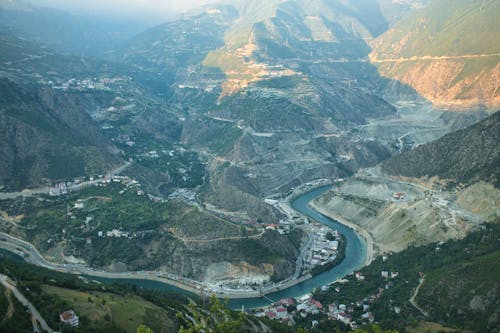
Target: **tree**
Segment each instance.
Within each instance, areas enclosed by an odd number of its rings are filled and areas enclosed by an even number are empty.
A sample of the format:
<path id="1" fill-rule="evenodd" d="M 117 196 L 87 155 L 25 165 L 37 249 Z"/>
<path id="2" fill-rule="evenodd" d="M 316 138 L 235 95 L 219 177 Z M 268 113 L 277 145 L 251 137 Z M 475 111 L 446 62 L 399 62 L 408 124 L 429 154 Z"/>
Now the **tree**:
<path id="1" fill-rule="evenodd" d="M 145 325 L 140 325 L 137 329 L 137 333 L 153 333 L 153 330 L 147 326 Z"/>

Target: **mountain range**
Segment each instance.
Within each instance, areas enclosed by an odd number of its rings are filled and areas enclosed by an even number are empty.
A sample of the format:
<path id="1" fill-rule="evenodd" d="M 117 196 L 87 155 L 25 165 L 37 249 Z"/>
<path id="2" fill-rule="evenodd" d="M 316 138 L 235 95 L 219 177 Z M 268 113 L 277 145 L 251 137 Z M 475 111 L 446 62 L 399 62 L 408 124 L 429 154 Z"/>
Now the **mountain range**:
<path id="1" fill-rule="evenodd" d="M 97 271 L 162 273 L 215 288 L 251 288 L 255 294 L 259 283 L 278 284 L 301 275 L 302 259 L 315 235 L 309 221 L 289 207 L 292 199 L 319 184 L 333 184 L 333 188 L 311 202 L 313 208 L 361 231 L 374 262 L 367 270 L 380 270 L 381 257 L 399 251 L 403 257 L 445 241 L 458 243 L 472 233 L 491 232 L 489 224 L 498 224 L 499 96 L 498 4 L 492 0 L 244 0 L 215 2 L 153 27 L 127 21 L 95 19 L 32 5 L 24 1 L 0 1 L 0 230 L 32 243 L 42 255 L 60 266 L 82 263 Z M 134 302 L 167 319 L 169 329 L 196 326 L 198 318 L 211 328 L 233 322 L 234 313 L 227 312 L 222 322 L 207 322 L 209 315 L 196 305 L 162 304 L 150 294 L 138 292 Z M 287 327 L 252 318 L 242 319 L 246 331 L 286 331 Z M 71 300 L 72 290 L 47 282 L 41 289 L 55 299 Z M 442 304 L 434 307 L 421 297 L 413 296 L 433 314 L 431 320 L 450 325 L 439 310 L 456 311 Z M 387 300 L 384 306 L 382 327 L 395 327 L 396 306 Z M 429 254 L 429 278 L 442 285 L 442 274 Z M 403 312 L 420 323 L 424 319 L 406 298 Z M 58 197 L 49 187 L 81 184 L 80 188 Z M 496 310 L 483 290 L 477 290 L 490 319 Z M 454 280 L 466 265 L 445 263 Z M 297 318 L 298 324 L 315 333 L 311 317 Z M 111 303 L 119 289 L 109 289 L 101 297 Z M 411 288 L 416 288 L 417 273 L 408 268 Z M 398 283 L 397 303 L 409 293 Z M 438 291 L 421 281 L 424 296 Z M 316 331 L 333 329 L 323 317 Z M 96 300 L 94 284 L 86 297 Z M 348 296 L 331 292 L 325 299 Z M 484 268 L 484 263 L 474 261 L 470 267 Z M 494 289 L 488 279 L 487 293 Z M 472 308 L 481 309 L 477 299 Z M 389 283 L 376 287 L 390 289 Z"/>

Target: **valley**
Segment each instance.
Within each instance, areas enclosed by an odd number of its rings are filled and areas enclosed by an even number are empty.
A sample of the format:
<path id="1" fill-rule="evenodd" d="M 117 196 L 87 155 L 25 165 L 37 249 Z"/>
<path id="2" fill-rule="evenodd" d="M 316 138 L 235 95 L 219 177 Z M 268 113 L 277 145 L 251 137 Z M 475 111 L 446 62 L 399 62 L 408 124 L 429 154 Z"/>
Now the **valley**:
<path id="1" fill-rule="evenodd" d="M 27 268 L 80 279 L 93 288 L 113 282 L 131 282 L 140 312 L 130 325 L 135 330 L 150 310 L 168 321 L 168 328 L 190 333 L 231 324 L 254 331 L 281 331 L 286 324 L 294 332 L 303 328 L 311 332 L 353 329 L 378 322 L 386 329 L 409 331 L 412 324 L 453 326 L 440 309 L 448 309 L 447 318 L 455 317 L 453 307 L 434 308 L 420 296 L 439 292 L 428 283 L 440 285 L 442 276 L 432 255 L 444 249 L 448 271 L 454 276 L 471 266 L 483 268 L 495 258 L 492 238 L 500 217 L 498 77 L 500 53 L 494 41 L 498 39 L 497 4 L 488 0 L 352 1 L 294 0 L 276 1 L 245 0 L 213 2 L 155 24 L 69 14 L 39 6 L 36 1 L 0 1 L 0 178 L 0 247 L 39 268 Z M 189 297 L 196 305 L 169 304 L 179 312 L 145 302 L 148 286 L 174 290 Z M 479 233 L 487 240 L 474 253 L 473 262 L 454 265 L 446 247 L 474 240 Z M 45 279 L 32 297 L 69 301 L 72 292 Z M 109 319 L 121 306 L 104 292 L 106 317 L 97 316 L 79 301 L 78 309 L 112 325 L 117 323 Z M 264 321 L 240 317 L 221 306 L 216 297 L 231 299 L 230 307 L 259 308 L 252 312 Z M 471 308 L 482 308 L 493 323 L 495 308 L 487 297 L 479 296 Z M 401 258 L 423 250 L 428 260 L 410 268 Z M 400 311 L 416 322 L 397 324 Z M 489 279 L 479 293 L 494 291 Z M 417 280 L 416 266 L 428 268 Z M 401 269 L 409 287 L 396 277 Z M 213 308 L 203 311 L 208 295 Z M 82 288 L 86 298 L 98 297 Z"/>

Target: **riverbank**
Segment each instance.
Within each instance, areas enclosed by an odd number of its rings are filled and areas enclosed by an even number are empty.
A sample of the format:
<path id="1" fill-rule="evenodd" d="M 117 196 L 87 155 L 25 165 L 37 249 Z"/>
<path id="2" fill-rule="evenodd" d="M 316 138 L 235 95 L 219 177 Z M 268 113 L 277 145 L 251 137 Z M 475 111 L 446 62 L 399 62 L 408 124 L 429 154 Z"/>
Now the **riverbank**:
<path id="1" fill-rule="evenodd" d="M 375 253 L 374 246 L 374 242 L 372 237 L 366 230 L 342 217 L 331 212 L 322 207 L 321 207 L 314 203 L 313 199 L 309 204 L 310 207 L 315 210 L 321 214 L 346 226 L 352 229 L 362 236 L 366 243 L 366 255 L 364 265 L 365 266 L 369 265 L 373 260 Z"/>
<path id="2" fill-rule="evenodd" d="M 327 185 L 309 191 L 298 197 L 290 203 L 290 209 L 295 210 L 298 216 L 305 216 L 340 232 L 346 239 L 345 259 L 338 265 L 327 271 L 312 277 L 308 275 L 268 286 L 259 290 L 226 290 L 207 286 L 201 282 L 174 276 L 162 272 L 148 271 L 113 273 L 94 270 L 80 264 L 72 264 L 60 265 L 47 262 L 36 250 L 33 245 L 11 236 L 0 239 L 0 247 L 6 248 L 15 253 L 22 249 L 24 254 L 24 259 L 40 266 L 53 270 L 85 276 L 90 279 L 93 277 L 102 282 L 110 283 L 115 282 L 131 283 L 145 288 L 161 290 L 174 290 L 181 293 L 191 293 L 200 295 L 214 294 L 219 297 L 230 299 L 230 308 L 251 308 L 265 305 L 284 298 L 295 297 L 309 293 L 313 289 L 327 285 L 336 280 L 351 273 L 363 266 L 366 255 L 366 244 L 362 240 L 362 236 L 357 234 L 354 228 L 350 228 L 341 223 L 331 219 L 310 207 L 309 203 L 331 187 Z"/>

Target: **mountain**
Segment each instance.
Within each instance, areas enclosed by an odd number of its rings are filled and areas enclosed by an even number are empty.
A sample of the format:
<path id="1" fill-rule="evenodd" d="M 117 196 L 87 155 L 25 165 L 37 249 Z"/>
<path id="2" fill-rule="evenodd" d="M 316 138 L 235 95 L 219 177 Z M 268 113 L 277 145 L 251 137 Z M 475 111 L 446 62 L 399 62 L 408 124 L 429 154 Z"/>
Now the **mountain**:
<path id="1" fill-rule="evenodd" d="M 128 21 L 111 18 L 103 18 L 79 16 L 55 9 L 36 6 L 26 1 L 18 0 L 1 0 L 0 5 L 0 31 L 8 31 L 22 37 L 44 44 L 61 53 L 90 56 L 100 55 L 112 49 L 146 28 L 146 24 L 132 21 Z"/>
<path id="2" fill-rule="evenodd" d="M 119 163 L 119 159 L 113 156 L 111 147 L 97 125 L 82 108 L 74 104 L 63 94 L 59 94 L 48 89 L 38 88 L 24 88 L 7 79 L 0 79 L 0 134 L 2 143 L 0 169 L 0 182 L 10 188 L 22 189 L 27 186 L 35 186 L 43 184 L 49 179 L 53 181 L 69 179 L 87 174 L 102 174 Z"/>
<path id="3" fill-rule="evenodd" d="M 353 173 L 356 168 L 377 163 L 391 155 L 390 149 L 385 142 L 362 139 L 355 147 L 348 144 L 356 134 L 349 129 L 368 123 L 372 119 L 395 115 L 396 108 L 378 95 L 389 82 L 379 76 L 375 68 L 364 60 L 370 50 L 366 41 L 383 32 L 388 25 L 376 1 L 275 1 L 267 2 L 246 0 L 210 6 L 144 32 L 129 41 L 125 46 L 110 54 L 110 59 L 152 74 L 155 78 L 151 85 L 165 101 L 186 112 L 181 137 L 182 143 L 195 150 L 207 160 L 208 183 L 201 190 L 204 200 L 218 207 L 256 219 L 264 215 L 272 221 L 279 220 L 279 213 L 263 202 L 262 198 L 317 178 L 342 177 Z M 356 157 L 342 160 L 339 155 Z"/>
<path id="4" fill-rule="evenodd" d="M 419 146 L 413 150 L 394 157 L 386 161 L 382 165 L 383 170 L 392 175 L 398 175 L 417 178 L 437 176 L 453 183 L 464 183 L 469 184 L 480 181 L 492 182 L 498 189 L 500 185 L 500 154 L 498 144 L 500 140 L 500 111 L 472 126 L 446 135 L 439 140 Z"/>
<path id="5" fill-rule="evenodd" d="M 0 46 L 3 51 L 0 56 L 0 71 L 4 84 L 10 88 L 4 92 L 15 90 L 13 99 L 6 95 L 2 107 L 11 109 L 11 113 L 24 113 L 23 120 L 38 127 L 36 110 L 43 108 L 52 110 L 51 121 L 64 123 L 69 128 L 59 127 L 51 128 L 51 135 L 60 139 L 59 143 L 64 143 L 69 130 L 81 136 L 83 146 L 90 142 L 123 157 L 127 154 L 123 148 L 131 148 L 124 144 L 132 138 L 148 144 L 155 142 L 169 147 L 181 136 L 180 111 L 173 107 L 166 106 L 155 96 L 144 87 L 144 82 L 152 82 L 149 74 L 131 71 L 126 66 L 93 59 L 61 54 L 45 45 L 21 38 L 10 33 L 0 33 Z M 163 183 L 159 180 L 170 178 L 160 172 L 142 168 L 137 176 L 142 178 L 141 174 L 147 174 L 150 182 L 156 181 L 155 188 Z M 23 178 L 23 186 L 33 186 L 42 184 L 42 173 L 36 176 Z M 90 175 L 101 168 L 85 168 L 80 166 L 78 176 Z M 3 147 L 9 152 L 15 151 L 13 142 L 8 139 Z M 70 176 L 63 173 L 58 179 L 72 179 L 76 174 L 72 171 Z M 16 168 L 16 158 L 8 155 L 5 161 L 13 161 L 11 167 Z M 21 111 L 22 99 L 31 111 Z M 41 140 L 39 148 L 45 144 L 50 145 L 49 141 Z M 100 156 L 91 150 L 84 154 Z M 115 162 L 102 164 L 110 166 L 116 163 L 116 157 Z M 46 177 L 48 182 L 55 177 Z M 41 155 L 43 149 L 36 149 Z M 85 133 L 82 129 L 92 129 Z M 74 145 L 79 146 L 78 141 Z"/>
<path id="6" fill-rule="evenodd" d="M 498 23 L 500 9 L 496 1 L 470 0 L 432 1 L 423 8 L 414 12 L 408 17 L 398 22 L 386 32 L 374 40 L 369 44 L 373 49 L 370 55 L 371 62 L 378 67 L 379 72 L 386 77 L 396 79 L 409 85 L 436 105 L 455 108 L 462 108 L 483 106 L 492 109 L 500 107 L 500 96 L 498 90 L 500 66 L 500 46 L 496 42 L 500 37 L 500 27 Z"/>
<path id="7" fill-rule="evenodd" d="M 448 134 L 437 140 L 424 144 L 384 161 L 379 166 L 358 171 L 355 176 L 334 185 L 332 189 L 313 201 L 312 207 L 326 215 L 361 228 L 377 253 L 401 251 L 410 246 L 422 245 L 452 239 L 462 238 L 481 223 L 497 221 L 500 215 L 498 204 L 500 199 L 499 180 L 499 131 L 500 113 L 498 112 L 474 125 Z"/>

